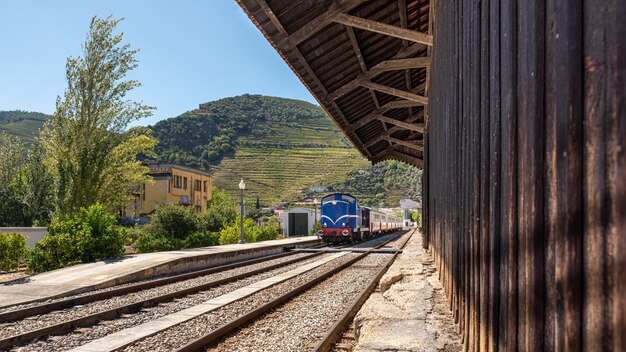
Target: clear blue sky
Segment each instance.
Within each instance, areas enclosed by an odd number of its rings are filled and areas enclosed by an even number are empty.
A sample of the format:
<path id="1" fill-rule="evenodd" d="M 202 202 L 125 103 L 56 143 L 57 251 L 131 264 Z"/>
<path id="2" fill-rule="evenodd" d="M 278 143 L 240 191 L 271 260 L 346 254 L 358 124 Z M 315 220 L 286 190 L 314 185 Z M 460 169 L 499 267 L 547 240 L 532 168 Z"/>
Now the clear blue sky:
<path id="1" fill-rule="evenodd" d="M 200 103 L 246 93 L 288 97 L 317 103 L 234 0 L 58 0 L 52 1 L 36 0 L 0 0 L 0 110 L 24 110 L 53 114 L 56 99 L 65 89 L 65 64 L 67 56 L 79 56 L 92 16 L 126 18 L 117 26 L 125 35 L 125 42 L 138 49 L 139 66 L 128 78 L 138 79 L 144 85 L 134 91 L 131 98 L 158 107 L 153 116 L 137 124 L 146 125 L 197 108 Z"/>

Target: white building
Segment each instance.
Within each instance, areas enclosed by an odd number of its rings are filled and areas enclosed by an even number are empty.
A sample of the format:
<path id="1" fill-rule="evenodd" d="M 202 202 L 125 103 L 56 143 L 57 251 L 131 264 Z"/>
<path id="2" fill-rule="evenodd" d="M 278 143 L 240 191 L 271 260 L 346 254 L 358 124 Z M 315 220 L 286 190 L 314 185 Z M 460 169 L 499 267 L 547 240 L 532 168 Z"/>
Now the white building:
<path id="1" fill-rule="evenodd" d="M 400 200 L 400 205 L 404 215 L 403 226 L 405 227 L 414 226 L 413 221 L 411 217 L 410 211 L 413 210 L 421 211 L 421 204 L 418 202 L 414 201 L 410 199 L 404 199 Z"/>
<path id="2" fill-rule="evenodd" d="M 320 217 L 319 210 L 307 208 L 294 208 L 287 211 L 285 211 L 282 216 L 284 227 L 283 233 L 285 237 L 302 236 L 306 236 L 310 235 L 314 224 Z"/>

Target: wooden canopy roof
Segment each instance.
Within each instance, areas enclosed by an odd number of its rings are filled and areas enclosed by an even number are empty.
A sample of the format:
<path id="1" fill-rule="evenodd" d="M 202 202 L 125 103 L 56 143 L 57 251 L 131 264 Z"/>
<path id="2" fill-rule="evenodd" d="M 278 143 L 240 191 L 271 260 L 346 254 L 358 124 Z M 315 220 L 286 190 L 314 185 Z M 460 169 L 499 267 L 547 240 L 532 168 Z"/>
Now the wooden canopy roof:
<path id="1" fill-rule="evenodd" d="M 428 81 L 432 40 L 429 23 L 430 0 L 236 0 L 239 4 L 340 128 L 363 155 L 374 163 L 389 159 L 401 160 L 420 167 L 423 163 L 423 134 L 427 118 L 428 94 Z"/>

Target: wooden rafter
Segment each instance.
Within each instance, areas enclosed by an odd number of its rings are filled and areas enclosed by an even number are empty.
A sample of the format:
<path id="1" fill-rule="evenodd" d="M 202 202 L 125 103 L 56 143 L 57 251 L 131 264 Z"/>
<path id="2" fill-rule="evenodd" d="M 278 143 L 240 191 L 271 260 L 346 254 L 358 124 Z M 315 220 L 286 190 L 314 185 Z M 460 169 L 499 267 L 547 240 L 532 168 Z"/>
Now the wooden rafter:
<path id="1" fill-rule="evenodd" d="M 391 136 L 383 138 L 395 144 L 401 145 L 414 150 L 423 151 L 423 143 L 421 144 L 392 137 L 389 137 Z"/>
<path id="2" fill-rule="evenodd" d="M 368 70 L 366 65 L 363 59 L 362 55 L 356 36 L 352 27 L 346 26 L 346 30 L 350 39 L 350 41 L 360 66 L 361 70 L 363 74 L 367 74 Z M 380 105 L 378 99 L 374 90 L 369 89 L 369 91 L 375 106 L 378 109 L 380 109 Z"/>
<path id="3" fill-rule="evenodd" d="M 333 19 L 339 14 L 346 12 L 363 3 L 366 0 L 343 0 L 341 1 L 334 1 L 328 10 L 319 16 L 312 20 L 290 35 L 279 42 L 279 47 L 292 46 L 296 46 L 312 36 L 333 22 Z M 266 10 L 262 7 L 264 11 Z"/>
<path id="4" fill-rule="evenodd" d="M 369 81 L 365 81 L 360 84 L 364 87 L 368 88 L 387 94 L 409 100 L 426 105 L 428 104 L 428 98 L 417 94 L 399 89 L 376 83 Z"/>
<path id="5" fill-rule="evenodd" d="M 291 50 L 307 73 L 314 81 L 318 87 L 322 92 L 324 96 L 328 96 L 328 93 L 325 87 L 317 76 L 300 51 L 297 46 L 293 46 Z M 265 0 L 256 0 L 256 1 L 267 16 L 283 38 L 287 38 L 288 34 Z M 363 143 L 355 133 L 353 133 L 354 138 L 352 139 L 362 151 L 371 157 L 371 155 L 367 149 L 363 147 Z M 349 123 L 335 102 L 331 100 L 332 105 L 346 124 L 349 125 Z"/>
<path id="6" fill-rule="evenodd" d="M 429 67 L 430 63 L 430 57 L 418 57 L 416 58 L 403 58 L 386 60 L 365 71 L 355 79 L 349 82 L 332 92 L 329 96 L 330 99 L 335 100 L 346 94 L 356 88 L 363 85 L 368 82 L 377 75 L 381 73 L 393 70 L 404 70 L 412 68 L 422 68 Z"/>
<path id="7" fill-rule="evenodd" d="M 388 117 L 381 115 L 376 117 L 376 119 L 386 123 L 389 123 L 399 127 L 401 127 L 406 130 L 409 130 L 418 132 L 423 133 L 424 131 L 424 127 L 425 127 L 423 123 L 419 124 L 413 124 L 401 121 Z"/>
<path id="8" fill-rule="evenodd" d="M 408 155 L 397 150 L 394 150 L 389 153 L 391 157 L 391 158 L 395 158 L 399 160 L 407 162 L 420 167 L 423 167 L 423 160 L 419 158 L 412 156 Z"/>
<path id="9" fill-rule="evenodd" d="M 383 23 L 342 13 L 333 17 L 333 22 L 339 23 L 345 25 L 385 35 L 418 43 L 429 46 L 432 46 L 433 40 L 432 36 L 424 33 L 402 28 L 384 23 Z"/>

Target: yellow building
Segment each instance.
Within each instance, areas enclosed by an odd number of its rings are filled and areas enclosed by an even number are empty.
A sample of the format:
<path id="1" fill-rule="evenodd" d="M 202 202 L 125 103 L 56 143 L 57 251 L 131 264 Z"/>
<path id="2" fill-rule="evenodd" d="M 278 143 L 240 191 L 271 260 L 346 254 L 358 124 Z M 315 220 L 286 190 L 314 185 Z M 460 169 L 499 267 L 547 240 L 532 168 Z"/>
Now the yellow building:
<path id="1" fill-rule="evenodd" d="M 206 211 L 207 201 L 211 199 L 211 193 L 212 185 L 210 175 L 208 172 L 172 163 L 160 163 L 158 164 L 149 164 L 150 170 L 149 175 L 153 177 L 154 182 L 150 184 L 141 184 L 137 190 L 134 205 L 127 207 L 125 215 L 137 217 L 152 214 L 158 205 L 165 204 L 172 204 L 192 207 L 198 212 Z"/>

